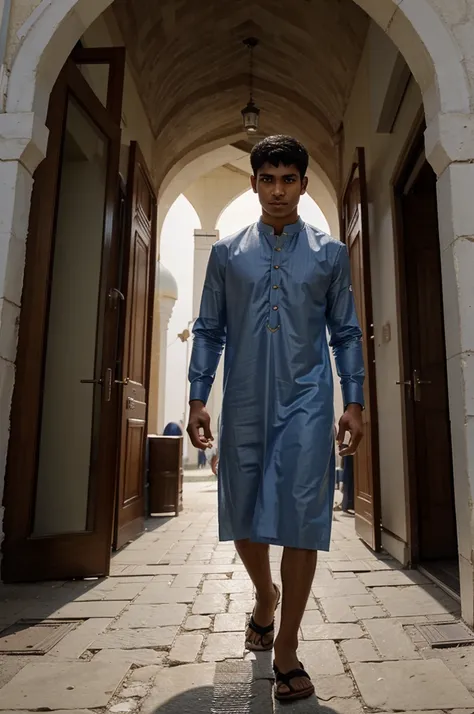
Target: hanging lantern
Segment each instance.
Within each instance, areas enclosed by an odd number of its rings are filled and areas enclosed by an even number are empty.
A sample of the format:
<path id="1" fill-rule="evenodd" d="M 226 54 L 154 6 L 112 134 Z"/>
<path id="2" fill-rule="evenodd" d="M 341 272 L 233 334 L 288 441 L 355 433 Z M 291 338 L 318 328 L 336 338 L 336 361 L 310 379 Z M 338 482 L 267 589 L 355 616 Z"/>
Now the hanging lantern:
<path id="1" fill-rule="evenodd" d="M 253 53 L 254 49 L 259 43 L 258 39 L 254 38 L 248 38 L 244 40 L 244 44 L 248 49 L 250 54 L 249 69 L 249 88 L 250 94 L 249 101 L 246 106 L 241 112 L 243 119 L 243 129 L 249 134 L 254 134 L 258 132 L 259 126 L 260 109 L 256 105 L 253 98 L 253 85 L 254 81 L 253 68 Z"/>

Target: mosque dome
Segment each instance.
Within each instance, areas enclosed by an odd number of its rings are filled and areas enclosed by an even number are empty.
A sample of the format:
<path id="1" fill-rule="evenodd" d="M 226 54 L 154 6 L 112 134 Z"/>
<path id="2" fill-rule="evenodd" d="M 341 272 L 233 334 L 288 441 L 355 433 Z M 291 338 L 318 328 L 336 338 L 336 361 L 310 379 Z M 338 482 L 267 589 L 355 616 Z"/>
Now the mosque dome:
<path id="1" fill-rule="evenodd" d="M 156 289 L 160 298 L 168 298 L 176 301 L 178 297 L 178 286 L 174 277 L 170 271 L 159 261 L 157 264 L 156 283 Z"/>

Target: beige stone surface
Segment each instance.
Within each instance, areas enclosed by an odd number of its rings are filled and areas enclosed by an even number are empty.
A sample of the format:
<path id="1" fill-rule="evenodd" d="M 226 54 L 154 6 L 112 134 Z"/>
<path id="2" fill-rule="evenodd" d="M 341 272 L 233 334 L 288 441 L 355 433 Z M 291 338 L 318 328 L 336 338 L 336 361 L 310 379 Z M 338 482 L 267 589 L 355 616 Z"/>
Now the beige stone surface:
<path id="1" fill-rule="evenodd" d="M 245 643 L 244 633 L 211 633 L 207 639 L 202 658 L 204 662 L 215 662 L 235 658 L 243 658 Z"/>
<path id="2" fill-rule="evenodd" d="M 244 613 L 234 614 L 228 613 L 230 614 L 219 614 L 215 616 L 213 632 L 230 632 L 235 631 L 240 632 L 244 632 L 246 623 L 246 617 Z"/>
<path id="3" fill-rule="evenodd" d="M 95 650 L 102 649 L 125 649 L 156 648 L 170 646 L 174 640 L 178 632 L 178 627 L 170 627 L 161 627 L 130 629 L 117 629 L 106 633 L 94 640 L 91 644 L 89 649 Z"/>
<path id="4" fill-rule="evenodd" d="M 459 610 L 459 605 L 438 587 L 430 584 L 431 585 L 402 587 L 388 587 L 374 588 L 373 593 L 382 603 L 385 608 L 394 616 L 408 616 L 438 614 L 455 612 Z"/>
<path id="5" fill-rule="evenodd" d="M 157 714 L 158 710 L 164 714 L 178 713 L 187 714 L 207 714 L 211 711 L 213 698 L 213 685 L 216 665 L 206 663 L 202 664 L 186 665 L 162 670 L 155 680 L 153 688 L 149 695 L 145 700 L 142 707 L 141 714 Z"/>
<path id="6" fill-rule="evenodd" d="M 97 708 L 106 706 L 122 682 L 130 667 L 128 663 L 103 664 L 99 663 L 38 663 L 28 665 L 1 690 L 1 706 L 5 709 L 30 709 L 57 710 L 61 708 L 72 709 Z"/>
<path id="7" fill-rule="evenodd" d="M 336 641 L 361 637 L 363 637 L 363 632 L 360 625 L 351 623 L 343 624 L 338 624 L 328 623 L 330 624 L 301 626 L 304 640 L 336 640 Z"/>
<path id="8" fill-rule="evenodd" d="M 400 623 L 389 619 L 381 620 L 374 619 L 363 622 L 365 628 L 373 640 L 383 659 L 399 660 L 406 659 L 419 659 L 420 655 L 415 648 L 414 644 L 405 632 Z"/>
<path id="9" fill-rule="evenodd" d="M 385 710 L 427 710 L 437 707 L 446 709 L 474 707 L 474 699 L 468 691 L 440 660 L 407 662 L 359 663 L 350 665 L 365 704 L 370 708 Z"/>
<path id="10" fill-rule="evenodd" d="M 174 643 L 169 655 L 170 661 L 184 663 L 193 663 L 197 658 L 202 646 L 204 638 L 202 634 L 189 634 L 185 633 L 178 636 Z"/>
<path id="11" fill-rule="evenodd" d="M 348 640 L 341 643 L 341 649 L 348 662 L 371 662 L 380 660 L 380 656 L 370 639 L 357 639 L 355 640 Z"/>
<path id="12" fill-rule="evenodd" d="M 114 629 L 141 628 L 160 627 L 174 625 L 181 625 L 186 615 L 187 607 L 184 603 L 176 605 L 131 605 L 121 617 L 114 624 Z"/>
<path id="13" fill-rule="evenodd" d="M 310 642 L 300 642 L 298 653 L 301 660 L 311 677 L 325 675 L 340 675 L 344 674 L 344 667 L 333 641 L 312 641 Z"/>

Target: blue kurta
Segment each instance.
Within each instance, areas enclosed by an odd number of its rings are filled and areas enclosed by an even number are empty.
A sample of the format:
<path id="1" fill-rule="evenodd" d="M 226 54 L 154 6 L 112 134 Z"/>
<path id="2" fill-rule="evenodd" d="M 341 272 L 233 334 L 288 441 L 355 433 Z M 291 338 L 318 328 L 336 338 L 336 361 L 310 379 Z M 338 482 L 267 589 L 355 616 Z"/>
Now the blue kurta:
<path id="1" fill-rule="evenodd" d="M 327 336 L 328 329 L 342 387 L 344 403 L 363 403 L 364 371 L 360 328 L 356 316 L 350 277 L 349 259 L 346 246 L 300 220 L 286 227 L 281 236 L 275 236 L 272 228 L 261 221 L 214 245 L 211 252 L 203 292 L 200 314 L 194 326 L 194 341 L 189 376 L 191 384 L 190 399 L 207 402 L 222 351 L 225 345 L 224 390 L 219 447 L 218 503 L 220 540 L 249 539 L 253 541 L 314 550 L 329 550 L 335 475 L 333 383 Z"/>

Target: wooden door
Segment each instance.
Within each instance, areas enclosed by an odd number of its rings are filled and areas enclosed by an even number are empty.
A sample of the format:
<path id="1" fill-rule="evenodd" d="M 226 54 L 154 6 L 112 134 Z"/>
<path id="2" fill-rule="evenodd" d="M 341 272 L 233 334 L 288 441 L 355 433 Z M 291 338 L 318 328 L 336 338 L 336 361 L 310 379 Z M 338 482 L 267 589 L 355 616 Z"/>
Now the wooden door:
<path id="1" fill-rule="evenodd" d="M 67 61 L 52 92 L 47 122 L 50 133 L 47 157 L 36 170 L 28 236 L 17 364 L 17 374 L 13 401 L 5 496 L 5 537 L 2 573 L 6 581 L 27 581 L 103 575 L 109 572 L 117 448 L 117 392 L 113 384 L 118 324 L 112 296 L 117 284 L 117 239 L 114 229 L 114 219 L 120 148 L 120 128 L 110 112 L 109 101 L 119 104 L 123 85 L 124 54 L 111 73 L 107 105 L 100 101 L 72 60 Z M 110 52 L 117 59 L 116 49 Z"/>
<path id="2" fill-rule="evenodd" d="M 418 561 L 447 559 L 457 557 L 457 544 L 447 379 L 445 341 L 435 173 L 427 162 L 420 146 L 419 152 L 414 158 L 400 192 L 405 299 L 406 310 L 404 310 L 406 347 L 404 364 L 405 400 L 408 404 L 407 415 L 410 474 L 412 484 L 413 558 Z"/>
<path id="3" fill-rule="evenodd" d="M 363 352 L 366 375 L 364 387 L 365 408 L 363 412 L 364 438 L 354 459 L 354 491 L 356 531 L 360 538 L 376 551 L 380 548 L 380 536 L 381 532 L 377 408 L 375 374 L 375 357 L 373 331 L 370 262 L 364 149 L 359 148 L 344 192 L 342 206 L 342 228 L 341 235 L 348 248 L 350 259 L 354 297 L 358 316 L 363 334 Z"/>
<path id="4" fill-rule="evenodd" d="M 145 452 L 147 432 L 147 412 L 156 263 L 157 200 L 149 173 L 138 145 L 135 142 L 131 144 L 127 194 L 127 208 L 128 224 L 126 230 L 127 243 L 124 258 L 124 269 L 125 315 L 123 361 L 116 380 L 122 390 L 121 429 L 121 443 L 116 522 L 114 544 L 117 549 L 144 530 L 145 502 Z"/>

